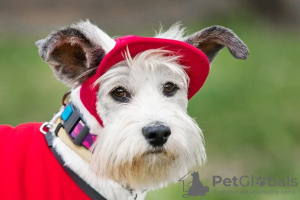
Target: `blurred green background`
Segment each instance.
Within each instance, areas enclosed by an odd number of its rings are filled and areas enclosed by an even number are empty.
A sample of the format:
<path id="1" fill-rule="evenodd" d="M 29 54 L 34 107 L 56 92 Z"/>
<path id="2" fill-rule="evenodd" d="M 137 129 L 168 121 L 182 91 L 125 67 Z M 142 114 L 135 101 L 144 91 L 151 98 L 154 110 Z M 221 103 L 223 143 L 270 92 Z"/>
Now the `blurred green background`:
<path id="1" fill-rule="evenodd" d="M 225 26 L 233 30 L 247 45 L 250 51 L 250 57 L 245 61 L 235 60 L 226 49 L 222 50 L 214 62 L 209 76 L 204 86 L 198 94 L 190 100 L 189 112 L 196 120 L 204 131 L 208 160 L 204 166 L 196 168 L 204 185 L 209 186 L 210 190 L 205 197 L 191 197 L 187 199 L 242 199 L 265 200 L 300 199 L 300 186 L 294 187 L 233 187 L 212 186 L 212 175 L 218 175 L 229 178 L 249 175 L 277 178 L 285 178 L 289 175 L 300 183 L 300 142 L 300 69 L 299 65 L 300 55 L 300 36 L 299 32 L 300 18 L 300 4 L 296 1 L 234 1 L 209 0 L 197 1 L 158 1 L 144 2 L 135 0 L 100 2 L 91 0 L 87 1 L 60 2 L 56 0 L 50 3 L 46 1 L 0 1 L 0 124 L 9 124 L 13 125 L 33 121 L 48 121 L 61 105 L 61 97 L 68 89 L 55 79 L 49 67 L 39 57 L 34 42 L 59 27 L 86 18 L 97 24 L 112 36 L 131 34 L 147 36 L 153 35 L 160 22 L 167 27 L 180 20 L 190 33 L 215 24 Z M 162 199 L 183 199 L 182 181 L 162 189 L 148 193 L 147 200 Z M 245 189 L 250 190 L 294 190 L 296 194 L 215 194 L 214 189 L 227 191 Z"/>

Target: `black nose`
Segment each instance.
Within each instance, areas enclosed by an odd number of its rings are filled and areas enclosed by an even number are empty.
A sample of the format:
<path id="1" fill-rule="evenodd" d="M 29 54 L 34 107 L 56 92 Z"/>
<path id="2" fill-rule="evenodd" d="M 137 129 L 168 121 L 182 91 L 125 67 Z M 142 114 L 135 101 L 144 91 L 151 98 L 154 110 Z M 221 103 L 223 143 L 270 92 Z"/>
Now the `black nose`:
<path id="1" fill-rule="evenodd" d="M 156 147 L 157 146 L 161 146 L 167 142 L 169 135 L 170 137 L 171 132 L 170 128 L 166 126 L 162 125 L 158 125 L 156 124 L 151 126 L 145 127 L 142 130 L 142 132 L 144 136 L 151 145 Z"/>

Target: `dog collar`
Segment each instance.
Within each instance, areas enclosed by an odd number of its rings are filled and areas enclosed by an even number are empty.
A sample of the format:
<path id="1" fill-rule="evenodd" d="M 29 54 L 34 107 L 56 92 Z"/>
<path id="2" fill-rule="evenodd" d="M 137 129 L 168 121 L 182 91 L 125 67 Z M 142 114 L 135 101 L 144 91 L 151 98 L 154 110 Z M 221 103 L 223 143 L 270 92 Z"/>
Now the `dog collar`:
<path id="1" fill-rule="evenodd" d="M 134 36 L 126 36 L 116 39 L 116 44 L 112 50 L 106 54 L 100 63 L 95 74 L 82 84 L 80 91 L 80 98 L 83 104 L 90 113 L 94 116 L 101 126 L 103 126 L 103 123 L 101 119 L 96 110 L 97 94 L 100 85 L 94 85 L 95 81 L 114 65 L 121 61 L 125 59 L 124 56 L 127 50 L 127 48 L 132 58 L 138 54 L 147 50 L 154 49 L 163 49 L 172 52 L 176 55 L 181 56 L 180 64 L 187 67 L 185 70 L 190 80 L 188 91 L 188 99 L 192 98 L 200 89 L 204 83 L 208 75 L 210 67 L 208 58 L 202 51 L 191 45 L 182 41 L 167 39 L 147 37 Z"/>
<path id="2" fill-rule="evenodd" d="M 63 106 L 58 113 L 56 113 L 50 122 L 46 122 L 42 124 L 40 128 L 40 132 L 44 134 L 47 143 L 57 160 L 62 166 L 79 187 L 92 199 L 107 200 L 89 185 L 82 179 L 70 168 L 66 166 L 60 154 L 56 150 L 53 146 L 53 142 L 55 137 L 59 137 L 66 145 L 78 154 L 81 158 L 89 163 L 92 157 L 92 147 L 97 138 L 98 137 L 90 132 L 88 127 L 82 118 L 81 114 L 75 106 L 70 102 L 66 105 L 66 99 L 70 92 L 69 90 L 63 97 Z M 134 189 L 129 188 L 122 186 L 125 189 L 129 191 L 132 196 L 131 199 L 136 200 L 138 196 Z M 144 190 L 143 193 L 148 190 Z"/>
<path id="3" fill-rule="evenodd" d="M 65 144 L 79 155 L 84 160 L 89 163 L 92 157 L 92 147 L 96 140 L 97 136 L 89 132 L 89 128 L 86 124 L 77 108 L 70 102 L 66 105 L 64 101 L 69 92 L 64 95 L 63 102 L 64 106 L 60 110 L 59 112 L 55 114 L 51 121 L 45 123 L 41 126 L 40 131 L 45 134 L 45 137 L 49 147 L 52 147 L 54 138 L 59 137 Z"/>
<path id="4" fill-rule="evenodd" d="M 97 136 L 89 132 L 90 130 L 82 118 L 81 115 L 75 106 L 71 103 L 67 104 L 69 105 L 66 105 L 60 117 L 62 121 L 62 122 L 58 124 L 54 132 L 57 135 L 60 129 L 64 128 L 71 141 L 76 145 L 85 147 L 86 149 L 91 150 L 92 145 L 93 145 L 96 140 Z"/>
<path id="5" fill-rule="evenodd" d="M 70 108 L 71 104 L 70 104 L 61 112 L 57 113 L 51 121 L 55 119 L 55 126 L 50 128 L 50 124 L 52 127 L 52 122 L 45 122 L 40 128 L 40 132 L 44 133 L 46 141 L 52 152 L 55 157 L 68 174 L 82 191 L 88 196 L 92 199 L 107 200 L 104 197 L 89 185 L 70 168 L 66 165 L 61 156 L 53 146 L 53 141 L 55 137 L 59 137 L 64 143 L 78 154 L 82 158 L 88 162 L 91 160 L 91 152 L 86 149 L 91 145 L 82 145 L 86 139 L 79 139 L 82 140 L 81 144 L 82 146 L 77 145 L 74 141 L 79 141 L 78 137 L 81 135 L 87 135 L 85 138 L 91 133 L 86 134 L 87 130 L 84 130 L 86 125 L 82 128 L 76 128 L 81 130 L 78 135 L 74 139 L 71 133 L 67 132 L 64 127 L 68 130 L 69 125 L 64 125 L 73 121 L 72 118 L 75 118 L 73 113 L 77 113 L 75 108 L 70 114 Z M 54 133 L 50 131 L 50 129 L 56 127 Z M 74 123 L 74 128 L 79 127 L 77 123 Z M 58 114 L 61 116 L 57 118 Z M 66 121 L 63 121 L 64 118 Z M 72 121 L 68 121 L 69 119 Z"/>

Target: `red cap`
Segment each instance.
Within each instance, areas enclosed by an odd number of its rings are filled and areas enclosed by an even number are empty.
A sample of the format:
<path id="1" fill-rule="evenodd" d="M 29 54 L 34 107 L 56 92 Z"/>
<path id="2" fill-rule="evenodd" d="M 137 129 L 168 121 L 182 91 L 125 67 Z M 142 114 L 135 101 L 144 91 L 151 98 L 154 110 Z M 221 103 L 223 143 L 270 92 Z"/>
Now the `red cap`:
<path id="1" fill-rule="evenodd" d="M 116 44 L 114 48 L 104 57 L 99 66 L 96 73 L 86 81 L 82 84 L 81 88 L 80 95 L 81 100 L 88 111 L 96 118 L 99 123 L 103 126 L 103 123 L 101 119 L 96 110 L 97 94 L 100 85 L 94 87 L 95 81 L 114 65 L 121 61 L 125 60 L 124 55 L 128 47 L 131 57 L 134 57 L 138 54 L 144 51 L 152 49 L 161 49 L 170 51 L 177 55 L 181 55 L 180 64 L 187 67 L 186 72 L 190 78 L 190 82 L 188 90 L 188 100 L 192 97 L 197 93 L 204 83 L 208 75 L 210 67 L 208 59 L 206 55 L 202 51 L 191 45 L 187 43 L 180 41 L 168 39 L 154 38 L 150 37 L 130 36 L 124 36 L 116 39 Z"/>

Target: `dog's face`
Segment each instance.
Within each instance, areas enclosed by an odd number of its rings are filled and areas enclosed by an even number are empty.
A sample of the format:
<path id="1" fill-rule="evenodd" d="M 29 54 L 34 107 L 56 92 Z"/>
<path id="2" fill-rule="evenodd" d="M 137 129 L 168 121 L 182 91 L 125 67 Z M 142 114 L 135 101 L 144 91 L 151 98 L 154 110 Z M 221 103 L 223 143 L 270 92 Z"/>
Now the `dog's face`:
<path id="1" fill-rule="evenodd" d="M 187 172 L 189 168 L 197 163 L 204 163 L 206 156 L 201 131 L 191 117 L 187 115 L 187 103 L 188 77 L 183 68 L 176 62 L 178 58 L 165 56 L 166 52 L 159 50 L 148 50 L 127 61 L 119 63 L 103 75 L 98 81 L 100 85 L 98 96 L 97 108 L 104 123 L 104 130 L 98 140 L 98 143 L 94 152 L 94 158 L 92 164 L 96 171 L 103 172 L 103 175 L 111 179 L 124 184 L 128 183 L 132 187 L 141 189 L 158 187 L 171 181 L 176 181 Z"/>
<path id="2" fill-rule="evenodd" d="M 98 175 L 131 187 L 137 189 L 152 189 L 164 186 L 168 183 L 178 181 L 193 165 L 205 163 L 206 157 L 202 132 L 196 123 L 187 113 L 189 78 L 185 71 L 188 66 L 181 66 L 178 61 L 180 57 L 173 56 L 164 50 L 157 49 L 142 52 L 132 58 L 129 52 L 125 52 L 124 60 L 116 64 L 97 80 L 95 84 L 99 84 L 99 90 L 97 94 L 97 112 L 103 121 L 104 127 L 98 134 L 98 138 L 93 153 L 91 167 Z M 45 39 L 38 42 L 39 52 L 42 58 L 49 63 L 58 79 L 75 88 L 81 85 L 97 68 L 101 60 L 114 46 L 114 41 L 102 31 L 88 22 L 82 22 L 54 32 Z M 182 37 L 182 31 L 176 25 L 165 33 L 161 33 L 156 37 L 165 37 L 185 41 L 195 46 L 203 51 L 211 62 L 222 47 L 226 46 L 236 58 L 247 58 L 248 50 L 239 38 L 228 29 L 221 27 L 212 27 L 196 33 L 188 37 Z"/>

